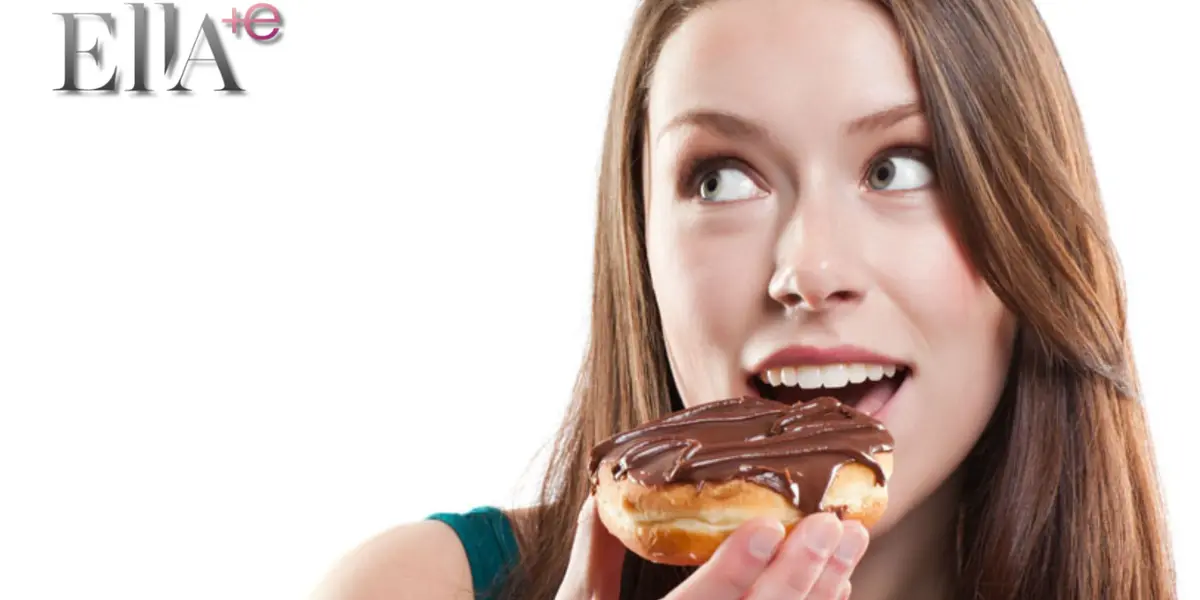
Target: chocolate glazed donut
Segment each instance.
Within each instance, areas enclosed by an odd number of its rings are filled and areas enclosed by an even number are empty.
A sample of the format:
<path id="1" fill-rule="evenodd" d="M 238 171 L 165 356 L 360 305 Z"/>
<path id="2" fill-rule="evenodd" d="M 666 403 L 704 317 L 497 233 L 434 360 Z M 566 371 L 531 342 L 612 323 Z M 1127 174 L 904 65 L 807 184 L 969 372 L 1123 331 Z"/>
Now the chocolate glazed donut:
<path id="1" fill-rule="evenodd" d="M 882 424 L 829 396 L 793 406 L 755 397 L 743 397 L 698 405 L 601 441 L 592 451 L 589 468 L 600 517 L 605 526 L 633 552 L 656 563 L 686 566 L 703 564 L 729 534 L 745 521 L 760 516 L 776 517 L 789 531 L 803 516 L 823 510 L 872 527 L 887 507 L 887 481 L 891 474 L 893 438 Z"/>

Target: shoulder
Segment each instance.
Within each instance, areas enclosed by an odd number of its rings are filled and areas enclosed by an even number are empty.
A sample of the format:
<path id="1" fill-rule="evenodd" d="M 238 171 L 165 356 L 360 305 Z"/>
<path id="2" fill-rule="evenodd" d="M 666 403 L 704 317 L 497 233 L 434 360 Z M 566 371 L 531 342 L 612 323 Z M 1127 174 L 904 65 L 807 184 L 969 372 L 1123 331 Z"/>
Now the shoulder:
<path id="1" fill-rule="evenodd" d="M 472 582 L 466 553 L 454 530 L 439 521 L 422 521 L 392 528 L 367 540 L 342 558 L 325 578 L 311 600 L 401 600 L 420 597 L 453 600 L 473 598 Z"/>
<path id="2" fill-rule="evenodd" d="M 427 520 L 399 526 L 383 532 L 367 540 L 342 558 L 327 576 L 311 600 L 404 600 L 409 599 L 474 600 L 471 566 L 463 543 L 455 529 L 442 521 Z M 509 519 L 518 518 L 524 511 L 516 510 L 505 513 Z"/>

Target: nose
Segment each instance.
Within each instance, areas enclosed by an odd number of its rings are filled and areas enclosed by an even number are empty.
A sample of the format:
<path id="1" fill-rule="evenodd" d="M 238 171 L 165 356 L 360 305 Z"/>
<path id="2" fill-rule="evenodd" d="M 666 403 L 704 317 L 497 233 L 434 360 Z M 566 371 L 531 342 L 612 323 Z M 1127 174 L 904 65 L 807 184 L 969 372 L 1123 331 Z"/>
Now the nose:
<path id="1" fill-rule="evenodd" d="M 850 231 L 840 227 L 830 211 L 811 207 L 798 209 L 780 237 L 777 253 L 776 267 L 768 286 L 768 294 L 790 314 L 798 311 L 815 312 L 828 311 L 838 306 L 857 302 L 863 295 L 863 287 L 854 274 L 853 258 L 848 248 L 852 244 Z"/>

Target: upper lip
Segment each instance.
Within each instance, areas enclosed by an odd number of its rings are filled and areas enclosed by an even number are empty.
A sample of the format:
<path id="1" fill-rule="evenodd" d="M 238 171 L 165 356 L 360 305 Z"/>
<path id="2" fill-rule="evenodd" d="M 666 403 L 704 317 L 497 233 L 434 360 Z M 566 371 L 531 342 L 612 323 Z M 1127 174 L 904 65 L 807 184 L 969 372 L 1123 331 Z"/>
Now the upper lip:
<path id="1" fill-rule="evenodd" d="M 853 363 L 906 366 L 900 360 L 858 347 L 850 346 L 842 346 L 822 348 L 811 346 L 788 346 L 771 354 L 754 367 L 752 373 L 761 373 L 774 368 L 791 367 L 809 365 L 817 366 L 832 364 L 846 364 Z"/>

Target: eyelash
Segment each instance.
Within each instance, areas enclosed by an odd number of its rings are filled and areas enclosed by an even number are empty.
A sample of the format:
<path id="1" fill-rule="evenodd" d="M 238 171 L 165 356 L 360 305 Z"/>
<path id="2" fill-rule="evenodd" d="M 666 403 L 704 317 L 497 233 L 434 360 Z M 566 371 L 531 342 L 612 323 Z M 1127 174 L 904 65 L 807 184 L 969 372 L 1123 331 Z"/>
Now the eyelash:
<path id="1" fill-rule="evenodd" d="M 678 192 L 681 197 L 690 199 L 698 196 L 698 187 L 703 178 L 722 168 L 733 167 L 743 170 L 746 175 L 761 185 L 761 179 L 753 169 L 743 160 L 733 155 L 718 153 L 702 154 L 688 160 L 678 183 Z M 934 169 L 930 149 L 919 146 L 894 146 L 876 154 L 867 164 L 860 178 L 865 181 L 869 176 L 870 170 L 879 160 L 897 156 L 922 160 L 930 169 Z"/>

